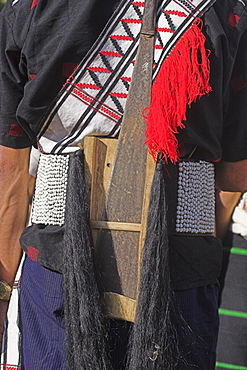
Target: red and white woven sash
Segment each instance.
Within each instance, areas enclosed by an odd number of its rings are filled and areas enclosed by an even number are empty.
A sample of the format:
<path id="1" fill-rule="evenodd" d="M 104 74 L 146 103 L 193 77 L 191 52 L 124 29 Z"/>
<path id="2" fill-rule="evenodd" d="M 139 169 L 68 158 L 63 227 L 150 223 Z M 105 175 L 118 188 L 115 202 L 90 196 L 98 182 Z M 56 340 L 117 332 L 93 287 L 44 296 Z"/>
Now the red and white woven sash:
<path id="1" fill-rule="evenodd" d="M 122 0 L 105 29 L 90 51 L 63 87 L 48 117 L 43 124 L 39 137 L 51 138 L 55 143 L 49 152 L 58 153 L 66 151 L 66 147 L 81 142 L 84 136 L 93 133 L 115 136 L 120 128 L 136 56 L 144 6 L 144 2 Z M 160 0 L 157 15 L 157 33 L 154 51 L 154 57 L 153 80 L 157 75 L 163 62 L 170 53 L 180 38 L 191 25 L 195 19 L 202 16 L 205 11 L 213 4 L 215 0 Z M 40 142 L 42 147 L 42 138 Z"/>

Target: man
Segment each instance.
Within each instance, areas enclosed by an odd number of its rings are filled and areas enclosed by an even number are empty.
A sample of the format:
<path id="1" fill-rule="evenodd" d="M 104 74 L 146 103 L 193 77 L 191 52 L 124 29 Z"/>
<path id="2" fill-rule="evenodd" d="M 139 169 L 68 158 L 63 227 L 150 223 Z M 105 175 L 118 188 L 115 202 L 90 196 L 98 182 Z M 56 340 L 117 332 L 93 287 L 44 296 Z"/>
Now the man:
<path id="1" fill-rule="evenodd" d="M 20 258 L 19 238 L 25 225 L 28 199 L 28 167 L 30 146 L 36 143 L 37 135 L 44 152 L 50 153 L 63 148 L 71 149 L 76 142 L 70 142 L 71 134 L 79 138 L 83 130 L 77 132 L 71 127 L 60 126 L 59 120 L 50 120 L 50 106 L 66 79 L 93 44 L 113 10 L 115 1 L 87 1 L 82 3 L 61 1 L 59 5 L 44 0 L 30 1 L 8 1 L 1 17 L 1 125 L 0 133 L 1 203 L 1 279 L 11 287 Z M 187 170 L 187 159 L 202 165 L 200 161 L 208 163 L 205 177 L 211 184 L 212 178 L 212 162 L 216 163 L 216 177 L 218 186 L 223 190 L 234 191 L 247 191 L 247 155 L 244 138 L 247 127 L 245 120 L 246 83 L 247 79 L 246 60 L 247 15 L 245 1 L 231 0 L 208 1 L 204 16 L 190 1 L 170 2 L 171 8 L 167 9 L 162 2 L 162 15 L 169 26 L 167 33 L 172 33 L 183 27 L 175 26 L 173 17 L 188 18 L 201 15 L 204 23 L 202 32 L 206 38 L 206 48 L 210 50 L 210 89 L 205 81 L 206 88 L 189 101 L 185 99 L 190 108 L 186 112 L 185 129 L 176 128 L 170 131 L 179 131 L 179 158 L 185 159 L 180 168 Z M 182 315 L 193 335 L 193 342 L 189 346 L 189 350 L 180 343 L 179 357 L 170 368 L 187 369 L 195 367 L 206 370 L 214 368 L 217 331 L 217 278 L 220 266 L 221 254 L 219 242 L 212 235 L 212 208 L 202 224 L 202 229 L 193 233 L 182 228 L 174 230 L 174 225 L 169 226 L 169 236 L 171 287 Z M 43 246 L 32 243 L 32 228 L 27 240 L 22 238 L 22 244 L 28 255 L 23 272 L 21 311 L 23 338 L 23 362 L 25 369 L 41 368 L 65 369 L 62 276 L 56 272 L 57 251 L 43 259 L 43 266 L 37 262 Z M 174 45 L 164 62 L 168 72 L 181 71 L 180 65 L 173 63 L 174 50 L 189 56 L 183 67 L 188 63 L 189 77 L 207 75 L 208 61 L 202 51 L 193 59 L 194 35 L 203 44 L 199 27 L 193 23 L 193 36 L 187 36 L 185 48 L 178 43 Z M 172 75 L 173 81 L 165 91 L 171 92 L 169 102 L 174 95 L 183 99 L 190 87 L 194 87 L 194 80 L 185 80 L 186 75 Z M 174 202 L 169 202 L 169 198 L 174 199 L 174 184 L 179 187 L 176 171 L 178 167 L 170 164 L 167 172 L 173 173 L 175 167 L 175 175 L 167 178 L 170 219 L 174 218 Z M 147 355 L 148 367 L 160 369 L 165 367 L 159 361 L 162 357 L 163 343 L 153 342 L 154 351 Z M 84 99 L 75 88 L 81 93 L 77 74 L 72 74 L 58 97 L 76 95 Z M 129 14 L 120 14 L 124 7 L 133 8 L 139 18 L 143 3 L 122 2 L 114 15 L 126 26 Z M 114 70 L 111 64 L 106 67 L 108 56 L 99 40 L 102 66 L 96 66 L 108 74 Z M 59 105 L 59 119 L 67 115 L 73 120 L 69 106 Z M 94 90 L 101 89 L 93 66 L 88 67 L 90 78 L 94 78 Z M 3 326 L 7 303 L 1 300 L 1 321 Z M 186 210 L 191 202 L 182 200 L 182 214 L 189 218 Z M 203 186 L 203 198 L 209 196 L 212 205 L 212 184 L 209 191 Z M 113 41 L 120 38 L 127 43 L 131 37 L 114 34 Z M 91 91 L 86 95 L 90 103 L 98 98 Z M 85 347 L 82 357 L 88 355 L 88 360 L 95 355 Z M 168 159 L 172 157 L 171 152 L 155 149 Z M 183 113 L 175 124 L 181 127 L 185 117 Z M 157 50 L 162 49 L 162 38 L 159 33 Z M 197 60 L 198 68 L 191 68 L 190 60 Z M 170 122 L 173 110 L 172 104 L 168 109 Z M 169 148 L 176 142 L 172 133 Z M 68 368 L 81 368 L 76 365 L 68 363 Z M 89 87 L 84 81 L 83 89 L 92 88 L 92 82 Z M 164 27 L 158 27 L 157 32 L 164 33 Z M 45 310 L 42 305 L 42 299 L 47 300 Z M 178 337 L 185 335 L 177 328 Z M 181 106 L 175 104 L 175 110 L 179 111 Z M 32 307 L 30 297 L 36 302 Z M 108 368 L 104 363 L 99 369 Z M 206 95 L 193 103 L 200 95 Z M 96 47 L 90 50 L 93 56 Z M 128 23 L 139 24 L 139 20 Z M 74 90 L 69 89 L 69 84 L 73 85 Z M 175 193 L 175 199 L 179 204 L 179 199 Z M 198 202 L 198 208 L 205 207 Z M 83 64 L 78 73 L 83 72 Z M 204 221 L 208 223 L 204 231 Z M 186 188 L 194 187 L 189 183 Z M 181 82 L 178 76 L 184 76 Z M 47 121 L 51 125 L 46 129 Z M 202 6 L 200 1 L 195 5 Z M 163 141 L 163 133 L 159 135 Z"/>

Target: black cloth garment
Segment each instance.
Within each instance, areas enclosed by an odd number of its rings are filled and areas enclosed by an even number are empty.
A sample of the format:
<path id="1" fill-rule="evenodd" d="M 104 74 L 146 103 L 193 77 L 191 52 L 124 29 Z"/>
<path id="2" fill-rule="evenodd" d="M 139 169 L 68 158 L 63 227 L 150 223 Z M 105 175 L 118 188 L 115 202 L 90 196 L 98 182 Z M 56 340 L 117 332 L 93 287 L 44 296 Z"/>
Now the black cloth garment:
<path id="1" fill-rule="evenodd" d="M 69 2 L 62 0 L 58 4 L 43 0 L 36 1 L 28 0 L 8 1 L 0 16 L 1 51 L 0 62 L 1 109 L 0 114 L 0 143 L 13 148 L 26 147 L 36 142 L 36 134 L 40 121 L 66 79 L 90 48 L 102 29 L 113 10 L 116 0 L 94 0 L 81 2 L 74 0 Z M 247 37 L 245 1 L 229 0 L 218 0 L 204 16 L 204 32 L 207 38 L 206 46 L 210 51 L 212 93 L 201 98 L 188 109 L 187 116 L 186 129 L 181 130 L 179 137 L 181 147 L 186 145 L 185 152 L 197 146 L 197 157 L 209 161 L 216 161 L 222 158 L 227 161 L 235 161 L 247 158 L 247 150 L 243 139 L 246 135 L 246 82 L 247 78 L 246 65 L 246 41 Z"/>
<path id="2" fill-rule="evenodd" d="M 67 77 L 76 65 L 89 49 L 106 22 L 116 2 L 112 0 L 69 1 L 61 0 L 59 4 L 45 0 L 33 1 L 29 0 L 9 1 L 0 16 L 1 50 L 0 63 L 1 102 L 0 125 L 0 144 L 14 148 L 28 147 L 35 142 L 39 123 Z M 228 161 L 238 161 L 247 158 L 247 149 L 245 142 L 247 131 L 246 119 L 247 107 L 246 101 L 247 93 L 246 85 L 247 81 L 247 14 L 245 1 L 231 0 L 217 0 L 203 18 L 204 24 L 203 31 L 207 39 L 206 46 L 210 51 L 212 93 L 205 96 L 188 108 L 186 126 L 178 135 L 181 156 L 186 157 L 196 148 L 193 158 L 215 162 L 221 159 Z M 216 283 L 221 263 L 220 241 L 212 237 L 195 237 L 170 235 L 170 244 L 172 284 L 173 289 L 187 289 L 211 283 Z M 56 271 L 56 262 L 50 254 L 48 258 L 42 257 L 42 264 Z M 40 245 L 35 245 L 36 237 L 33 233 L 32 243 L 25 244 L 39 250 Z M 52 253 L 57 256 L 54 248 Z M 45 263 L 49 260 L 49 266 Z"/>
<path id="3" fill-rule="evenodd" d="M 1 144 L 16 148 L 28 147 L 36 141 L 35 131 L 43 115 L 47 110 L 68 76 L 71 74 L 83 57 L 88 51 L 102 30 L 111 14 L 117 2 L 116 0 L 87 0 L 83 1 L 71 0 L 52 1 L 44 0 L 35 1 L 31 0 L 25 0 L 13 1 L 9 0 L 0 15 L 1 55 L 1 78 L 0 82 L 1 90 Z M 19 126 L 21 124 L 24 130 Z"/>
<path id="4" fill-rule="evenodd" d="M 28 370 L 39 369 L 53 370 L 57 369 L 62 370 L 66 369 L 64 354 L 64 335 L 63 292 L 62 288 L 63 276 L 41 266 L 27 257 L 24 263 L 21 285 L 20 298 L 21 323 L 23 338 L 24 368 Z M 190 353 L 187 347 L 189 343 L 183 340 L 181 344 L 181 350 L 188 363 L 180 363 L 172 370 L 213 370 L 215 361 L 215 350 L 218 326 L 217 309 L 217 287 L 211 285 L 185 291 L 176 291 L 174 297 L 185 319 L 195 335 L 191 339 L 197 349 L 197 353 Z M 128 349 L 128 338 L 133 324 L 125 321 L 109 320 L 107 324 L 109 328 L 109 352 L 112 359 L 114 370 L 126 370 L 126 357 Z"/>

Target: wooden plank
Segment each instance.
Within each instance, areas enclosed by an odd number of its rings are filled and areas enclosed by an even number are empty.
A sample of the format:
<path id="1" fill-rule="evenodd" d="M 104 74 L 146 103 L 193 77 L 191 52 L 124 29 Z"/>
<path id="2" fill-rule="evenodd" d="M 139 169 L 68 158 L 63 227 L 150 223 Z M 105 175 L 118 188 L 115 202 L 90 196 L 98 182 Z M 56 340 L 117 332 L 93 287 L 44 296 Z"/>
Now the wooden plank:
<path id="1" fill-rule="evenodd" d="M 107 317 L 115 319 L 123 319 L 127 321 L 134 322 L 135 320 L 135 316 L 137 301 L 125 296 L 110 292 L 106 292 L 103 294 L 105 303 L 104 308 L 104 313 Z"/>
<path id="2" fill-rule="evenodd" d="M 98 220 L 102 219 L 105 201 L 107 191 L 112 171 L 113 164 L 117 143 L 117 139 L 103 138 L 95 138 L 94 157 L 94 165 L 92 183 L 92 194 L 91 203 L 94 207 L 91 207 L 91 220 Z"/>
<path id="3" fill-rule="evenodd" d="M 94 229 L 99 229 L 116 230 L 131 231 L 140 232 L 142 227 L 142 224 L 130 223 L 115 222 L 105 221 L 91 221 L 91 227 Z"/>
<path id="4" fill-rule="evenodd" d="M 96 140 L 93 154 L 92 193 L 91 201 L 92 205 L 91 220 L 96 223 L 101 220 L 105 226 L 109 226 L 110 229 L 101 228 L 95 250 L 96 264 L 98 268 L 102 292 L 113 293 L 117 296 L 125 296 L 136 302 L 138 295 L 140 268 L 140 254 L 143 244 L 146 227 L 146 215 L 149 202 L 149 194 L 145 196 L 145 190 L 149 193 L 150 185 L 149 166 L 147 171 L 147 149 L 145 145 L 145 123 L 143 117 L 143 110 L 150 105 L 151 87 L 153 60 L 153 49 L 155 30 L 155 17 L 157 2 L 153 0 L 146 0 L 145 4 L 142 28 L 140 36 L 140 43 L 137 54 L 130 88 L 124 114 L 122 127 L 118 141 L 112 172 L 110 176 L 110 182 L 105 166 L 112 167 L 112 159 L 111 154 L 115 151 L 108 148 L 109 144 Z M 122 226 L 141 224 L 141 228 L 136 231 L 120 229 Z M 108 191 L 105 186 L 109 181 Z M 108 153 L 111 160 L 107 161 Z"/>
<path id="5" fill-rule="evenodd" d="M 111 292 L 130 297 L 135 300 L 137 296 L 138 266 L 138 247 L 140 233 L 138 232 L 113 230 L 101 230 L 99 241 L 100 243 L 97 250 L 96 261 L 98 269 L 102 292 Z"/>
<path id="6" fill-rule="evenodd" d="M 142 254 L 146 236 L 147 224 L 148 215 L 149 207 L 150 200 L 151 190 L 155 168 L 156 165 L 151 155 L 149 154 L 148 153 L 146 171 L 145 188 L 143 202 L 142 214 L 142 218 L 141 222 L 142 226 L 140 233 L 139 245 L 138 260 L 138 280 L 137 285 L 139 291 L 140 280 L 141 276 Z"/>
<path id="7" fill-rule="evenodd" d="M 106 199 L 103 217 L 103 221 L 126 223 L 141 223 L 143 218 L 143 201 L 146 183 L 147 148 L 144 144 L 146 125 L 143 116 L 143 110 L 150 105 L 153 59 L 153 48 L 155 29 L 154 25 L 156 2 L 152 0 L 146 0 L 139 46 L 138 50 L 130 88 L 124 114 L 123 121 L 118 142 L 114 164 Z M 139 254 L 141 232 L 107 230 L 101 229 L 95 250 L 103 291 L 111 292 L 127 296 L 135 300 L 138 296 L 139 268 L 140 259 Z"/>

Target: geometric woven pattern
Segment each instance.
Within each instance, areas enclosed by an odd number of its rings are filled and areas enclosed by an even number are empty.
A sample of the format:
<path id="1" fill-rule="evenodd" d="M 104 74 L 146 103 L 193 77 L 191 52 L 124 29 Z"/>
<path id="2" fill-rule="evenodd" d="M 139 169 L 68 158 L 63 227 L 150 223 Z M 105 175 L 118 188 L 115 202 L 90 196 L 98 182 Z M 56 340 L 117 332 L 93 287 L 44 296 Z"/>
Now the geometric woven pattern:
<path id="1" fill-rule="evenodd" d="M 144 2 L 122 0 L 105 29 L 90 51 L 73 74 L 68 79 L 60 93 L 56 102 L 51 111 L 49 116 L 44 123 L 39 136 L 44 135 L 47 139 L 52 138 L 57 144 L 52 148 L 52 152 L 57 153 L 63 152 L 67 146 L 73 143 L 81 142 L 84 136 L 93 133 L 115 136 L 120 128 L 130 84 L 137 51 L 144 7 Z M 153 80 L 157 74 L 162 63 L 169 54 L 179 38 L 188 28 L 196 17 L 201 17 L 204 11 L 208 9 L 215 0 L 160 0 L 157 12 L 157 18 L 156 37 L 154 51 Z M 56 127 L 60 126 L 59 135 Z"/>

